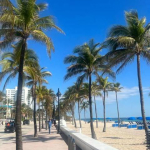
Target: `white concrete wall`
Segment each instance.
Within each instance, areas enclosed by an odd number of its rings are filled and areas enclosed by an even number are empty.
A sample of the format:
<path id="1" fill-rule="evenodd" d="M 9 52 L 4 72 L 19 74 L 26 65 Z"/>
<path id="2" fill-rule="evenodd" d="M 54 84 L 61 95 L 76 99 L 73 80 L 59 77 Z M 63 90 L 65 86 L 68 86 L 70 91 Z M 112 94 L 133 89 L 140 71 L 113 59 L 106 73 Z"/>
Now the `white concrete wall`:
<path id="1" fill-rule="evenodd" d="M 83 150 L 119 150 L 117 149 L 112 147 L 99 141 L 98 141 L 87 136 L 78 132 L 72 130 L 66 127 L 62 126 L 60 127 L 61 131 L 62 132 L 67 136 L 71 135 L 70 136 L 75 140 L 76 145 L 77 145 Z"/>

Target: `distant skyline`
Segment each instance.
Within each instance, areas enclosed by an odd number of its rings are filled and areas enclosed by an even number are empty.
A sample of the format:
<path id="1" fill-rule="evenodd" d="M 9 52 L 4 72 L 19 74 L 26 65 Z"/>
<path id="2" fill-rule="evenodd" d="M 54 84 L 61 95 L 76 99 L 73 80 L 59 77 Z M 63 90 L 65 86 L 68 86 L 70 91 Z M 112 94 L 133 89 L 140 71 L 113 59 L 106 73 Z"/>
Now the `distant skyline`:
<path id="1" fill-rule="evenodd" d="M 94 38 L 96 42 L 102 43 L 106 38 L 109 30 L 113 25 L 126 25 L 124 11 L 137 10 L 140 18 L 145 16 L 147 19 L 147 23 L 150 23 L 150 0 L 128 0 L 124 1 L 112 0 L 102 1 L 96 0 L 91 1 L 89 0 L 78 0 L 74 1 L 66 0 L 58 0 L 52 1 L 44 0 L 45 3 L 46 1 L 49 5 L 49 9 L 45 11 L 41 14 L 42 16 L 51 15 L 55 17 L 56 23 L 65 33 L 65 35 L 58 32 L 54 30 L 46 32 L 51 38 L 53 42 L 55 47 L 55 51 L 52 55 L 51 59 L 49 59 L 47 54 L 45 45 L 43 45 L 31 40 L 28 41 L 28 47 L 36 51 L 40 61 L 41 67 L 46 67 L 52 73 L 52 77 L 48 78 L 49 83 L 47 86 L 48 88 L 52 88 L 56 93 L 59 86 L 62 95 L 67 88 L 73 84 L 76 80 L 76 78 L 70 79 L 68 81 L 64 81 L 64 77 L 66 73 L 66 69 L 68 65 L 64 65 L 63 61 L 66 56 L 72 53 L 73 49 L 77 46 L 89 41 L 92 38 Z M 136 63 L 135 61 L 129 65 L 120 73 L 116 76 L 116 80 L 112 81 L 109 77 L 109 82 L 119 82 L 124 87 L 118 96 L 120 112 L 120 116 L 122 117 L 137 116 L 135 117 L 141 116 L 140 103 L 138 88 Z M 150 92 L 150 65 L 145 62 L 146 61 L 141 60 L 141 68 L 142 82 L 144 94 L 146 116 L 150 116 L 150 98 L 148 95 Z M 106 99 L 107 106 L 106 107 L 106 117 L 117 117 L 115 98 L 113 93 L 111 92 Z M 101 98 L 97 98 L 98 117 L 103 117 L 103 110 Z M 8 84 L 6 88 L 14 88 L 17 84 L 17 78 Z M 108 51 L 105 49 L 100 53 L 103 55 Z M 1 89 L 2 91 L 4 81 L 1 84 Z M 37 2 L 44 2 L 41 0 L 37 0 Z M 87 116 L 89 115 L 89 111 L 87 109 Z M 83 117 L 83 112 L 81 116 Z M 94 76 L 93 79 L 94 82 Z"/>

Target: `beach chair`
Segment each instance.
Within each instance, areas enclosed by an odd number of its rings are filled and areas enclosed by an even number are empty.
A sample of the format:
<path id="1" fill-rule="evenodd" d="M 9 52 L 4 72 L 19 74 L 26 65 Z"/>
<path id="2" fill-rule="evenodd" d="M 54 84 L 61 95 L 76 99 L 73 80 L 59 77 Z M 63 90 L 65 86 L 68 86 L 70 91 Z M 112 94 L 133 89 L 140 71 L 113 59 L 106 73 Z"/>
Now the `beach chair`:
<path id="1" fill-rule="evenodd" d="M 137 128 L 137 124 L 130 124 L 128 125 L 127 126 L 128 129 L 134 128 Z"/>
<path id="2" fill-rule="evenodd" d="M 128 124 L 122 123 L 118 126 L 123 127 L 127 127 Z"/>
<path id="3" fill-rule="evenodd" d="M 144 128 L 144 126 L 142 125 L 137 125 L 137 130 L 143 130 Z"/>
<path id="4" fill-rule="evenodd" d="M 113 125 L 112 123 L 112 127 L 118 127 L 118 123 L 114 123 Z"/>

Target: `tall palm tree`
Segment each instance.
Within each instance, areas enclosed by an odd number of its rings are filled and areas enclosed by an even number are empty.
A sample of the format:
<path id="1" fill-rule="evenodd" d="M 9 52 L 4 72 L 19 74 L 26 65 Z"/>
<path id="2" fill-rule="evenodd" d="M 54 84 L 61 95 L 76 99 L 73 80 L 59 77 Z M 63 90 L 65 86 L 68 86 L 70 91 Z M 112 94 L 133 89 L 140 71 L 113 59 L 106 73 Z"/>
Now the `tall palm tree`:
<path id="1" fill-rule="evenodd" d="M 84 110 L 84 118 L 86 124 L 86 109 L 89 107 L 89 103 L 86 101 L 82 101 L 81 106 L 81 110 Z"/>
<path id="2" fill-rule="evenodd" d="M 117 108 L 118 118 L 118 126 L 119 128 L 120 121 L 119 108 L 118 102 L 117 93 L 120 92 L 123 87 L 120 87 L 120 83 L 114 83 L 112 86 L 112 90 L 115 91 L 116 99 Z"/>
<path id="3" fill-rule="evenodd" d="M 98 128 L 98 118 L 97 111 L 96 98 L 95 97 L 98 96 L 102 96 L 100 91 L 96 82 L 92 82 L 92 95 L 94 96 L 94 99 L 95 110 L 96 120 L 96 128 Z"/>
<path id="4" fill-rule="evenodd" d="M 32 95 L 34 103 L 34 137 L 37 137 L 37 131 L 36 116 L 36 103 L 37 95 L 36 91 L 37 87 L 37 84 L 41 85 L 43 83 L 48 83 L 48 82 L 45 78 L 45 77 L 50 76 L 51 76 L 51 73 L 48 71 L 44 71 L 42 70 L 46 68 L 41 68 L 37 67 L 35 68 L 31 68 L 30 70 L 30 67 L 27 71 L 26 78 L 28 81 L 26 84 L 29 86 L 31 86 Z"/>
<path id="5" fill-rule="evenodd" d="M 103 109 L 104 119 L 104 123 L 103 132 L 106 132 L 106 114 L 105 110 L 106 100 L 105 102 L 106 98 L 106 95 L 107 93 L 111 88 L 112 83 L 108 82 L 108 77 L 104 78 L 100 77 L 102 76 L 97 76 L 97 82 L 99 83 L 99 87 L 103 92 Z"/>
<path id="6" fill-rule="evenodd" d="M 41 111 L 40 106 L 42 94 L 41 92 L 41 88 L 42 87 L 38 86 L 36 88 L 36 94 L 38 107 L 39 112 L 38 110 L 39 122 L 39 132 L 41 132 Z"/>
<path id="7" fill-rule="evenodd" d="M 44 96 L 45 101 L 44 101 L 43 105 L 46 111 L 46 131 L 47 129 L 47 121 L 48 115 L 50 118 L 49 114 L 51 114 L 52 110 L 53 103 L 54 99 L 53 101 L 54 96 L 53 98 L 54 94 L 55 95 L 53 90 L 52 89 L 48 90 L 47 88 L 47 91 Z"/>
<path id="8" fill-rule="evenodd" d="M 98 96 L 102 96 L 99 88 L 97 84 L 97 82 L 92 82 L 91 88 L 92 90 L 92 95 L 94 98 L 94 102 L 93 102 L 95 106 L 95 110 L 96 122 L 96 128 L 98 128 L 98 121 L 97 117 L 98 119 L 97 111 L 96 98 L 94 97 Z M 84 83 L 84 90 L 88 91 L 86 92 L 88 93 L 89 88 L 89 84 L 88 83 Z"/>
<path id="9" fill-rule="evenodd" d="M 75 104 L 76 102 L 74 96 L 72 92 L 73 90 L 73 86 L 69 87 L 68 88 L 64 95 L 63 94 L 65 105 L 65 106 L 69 106 L 71 108 L 72 116 L 72 121 L 73 119 L 72 124 L 73 122 L 76 129 L 77 126 L 75 116 Z"/>
<path id="10" fill-rule="evenodd" d="M 78 83 L 75 83 L 72 87 L 72 94 L 74 97 L 75 101 L 77 101 L 78 105 L 78 110 L 79 120 L 80 128 L 82 128 L 81 120 L 80 113 L 81 112 L 80 109 L 80 103 L 82 99 L 83 94 L 82 96 L 81 92 L 82 88 L 82 83 L 76 82 Z"/>
<path id="11" fill-rule="evenodd" d="M 46 86 L 43 86 L 39 85 L 36 90 L 37 99 L 39 106 L 39 110 L 41 110 L 40 107 L 40 103 L 42 103 L 42 128 L 44 128 L 43 125 L 43 112 L 44 114 L 43 107 L 43 103 L 45 99 L 45 97 L 48 93 L 48 88 L 47 90 Z M 41 131 L 41 127 L 40 122 L 41 116 L 40 118 L 41 114 L 41 111 L 39 111 L 39 131 Z"/>
<path id="12" fill-rule="evenodd" d="M 42 31 L 45 29 L 50 29 L 54 28 L 61 32 L 62 32 L 62 30 L 54 24 L 54 22 L 51 16 L 48 16 L 40 18 L 39 13 L 44 10 L 46 9 L 47 5 L 43 3 L 41 4 L 36 4 L 36 0 L 17 0 L 17 5 L 13 6 L 13 11 L 9 9 L 5 9 L 7 7 L 11 8 L 5 3 L 4 7 L 6 7 L 2 11 L 0 18 L 1 27 L 0 34 L 3 40 L 0 44 L 0 48 L 5 48 L 9 46 L 13 43 L 16 42 L 20 44 L 22 48 L 21 51 L 21 55 L 19 65 L 18 89 L 17 95 L 16 108 L 16 147 L 18 150 L 22 150 L 22 142 L 21 121 L 21 99 L 22 91 L 23 75 L 23 71 L 24 57 L 27 45 L 27 40 L 32 37 L 32 39 L 45 43 L 47 45 L 47 49 L 49 56 L 51 51 L 55 49 L 54 48 L 50 38 L 46 36 L 46 34 Z M 6 0 L 9 2 L 11 1 Z"/>
<path id="13" fill-rule="evenodd" d="M 105 66 L 104 65 L 105 62 L 103 60 L 100 54 L 98 53 L 101 51 L 102 47 L 98 47 L 99 45 L 99 43 L 95 44 L 93 39 L 92 39 L 88 42 L 90 43 L 86 43 L 83 45 L 75 48 L 74 52 L 73 50 L 74 55 L 71 55 L 65 58 L 64 63 L 70 63 L 71 65 L 72 66 L 68 67 L 66 77 L 65 75 L 65 80 L 73 76 L 79 75 L 78 79 L 77 80 L 82 83 L 84 81 L 82 80 L 88 79 L 89 81 L 89 100 L 90 118 L 90 123 L 92 138 L 96 139 L 96 136 L 93 125 L 93 118 L 92 101 L 91 91 L 92 75 L 95 74 L 97 72 L 104 71 Z M 108 72 L 113 75 L 115 75 L 110 71 L 112 70 L 107 69 L 107 73 Z"/>
<path id="14" fill-rule="evenodd" d="M 140 20 L 138 14 L 136 11 L 131 11 L 129 12 L 125 12 L 126 22 L 127 22 L 127 26 L 117 25 L 111 28 L 109 32 L 109 37 L 106 41 L 106 44 L 110 47 L 110 51 L 106 56 L 109 60 L 109 67 L 113 67 L 114 66 L 119 65 L 119 69 L 118 67 L 117 72 L 121 71 L 124 67 L 133 62 L 134 58 L 136 57 L 137 68 L 137 72 L 139 89 L 140 96 L 141 110 L 144 126 L 146 134 L 148 133 L 148 127 L 146 122 L 145 113 L 144 101 L 143 94 L 142 84 L 140 68 L 140 57 L 144 58 L 145 60 L 149 62 L 150 60 L 150 50 L 149 52 L 150 46 L 149 48 L 150 40 L 150 33 L 149 35 L 150 24 L 146 25 L 146 18 L 144 17 Z"/>
<path id="15" fill-rule="evenodd" d="M 53 101 L 53 111 L 52 118 L 55 119 L 55 107 L 56 95 L 52 89 L 49 89 L 49 94 L 51 97 Z"/>
<path id="16" fill-rule="evenodd" d="M 37 70 L 39 69 L 35 68 L 31 68 L 33 69 L 28 69 L 26 77 L 28 80 L 29 81 L 25 84 L 28 86 L 31 86 L 31 95 L 33 99 L 34 105 L 33 115 L 34 121 L 34 137 L 37 137 L 38 136 L 37 131 L 36 115 L 36 91 L 38 79 L 38 71 Z"/>

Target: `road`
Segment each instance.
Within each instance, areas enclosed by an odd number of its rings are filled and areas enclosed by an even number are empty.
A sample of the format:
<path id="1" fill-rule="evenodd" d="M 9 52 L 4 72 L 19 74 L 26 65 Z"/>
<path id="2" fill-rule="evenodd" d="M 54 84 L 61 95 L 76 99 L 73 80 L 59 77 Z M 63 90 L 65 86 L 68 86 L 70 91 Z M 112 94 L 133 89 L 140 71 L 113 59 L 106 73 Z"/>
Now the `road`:
<path id="1" fill-rule="evenodd" d="M 15 140 L 15 133 L 4 133 L 4 128 L 5 126 L 4 125 L 0 125 L 0 147 L 4 144 L 8 144 L 9 143 L 13 140 Z M 31 125 L 22 125 L 22 135 L 24 135 L 31 131 L 32 133 L 33 129 L 33 123 L 29 124 Z"/>

